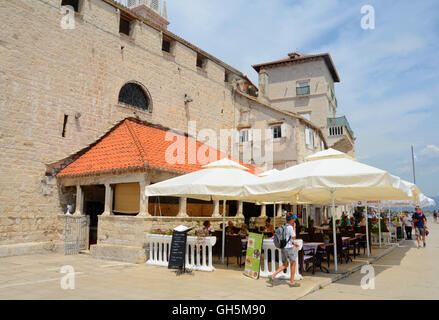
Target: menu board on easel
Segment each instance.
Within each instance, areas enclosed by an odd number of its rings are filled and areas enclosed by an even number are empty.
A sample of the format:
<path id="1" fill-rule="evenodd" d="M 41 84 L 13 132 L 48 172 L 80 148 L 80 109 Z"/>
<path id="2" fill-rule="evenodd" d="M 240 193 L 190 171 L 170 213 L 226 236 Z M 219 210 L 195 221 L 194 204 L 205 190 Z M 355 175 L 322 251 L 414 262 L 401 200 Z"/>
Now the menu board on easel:
<path id="1" fill-rule="evenodd" d="M 170 254 L 168 265 L 168 269 L 179 269 L 177 268 L 183 269 L 185 265 L 185 256 L 186 250 L 187 232 L 180 232 L 174 231 L 172 236 Z"/>
<path id="2" fill-rule="evenodd" d="M 253 233 L 249 233 L 247 247 L 245 265 L 244 275 L 245 275 L 254 279 L 258 279 L 259 278 L 261 259 L 261 255 L 263 238 L 263 234 Z"/>

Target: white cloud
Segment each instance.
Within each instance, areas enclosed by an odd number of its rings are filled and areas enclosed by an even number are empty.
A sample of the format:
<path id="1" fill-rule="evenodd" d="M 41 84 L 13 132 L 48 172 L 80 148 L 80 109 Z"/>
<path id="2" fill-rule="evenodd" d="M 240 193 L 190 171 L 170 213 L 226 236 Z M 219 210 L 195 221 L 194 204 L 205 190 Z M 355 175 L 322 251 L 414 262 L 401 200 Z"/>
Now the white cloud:
<path id="1" fill-rule="evenodd" d="M 439 147 L 435 145 L 431 144 L 429 145 L 428 145 L 418 154 L 425 156 L 439 156 Z"/>

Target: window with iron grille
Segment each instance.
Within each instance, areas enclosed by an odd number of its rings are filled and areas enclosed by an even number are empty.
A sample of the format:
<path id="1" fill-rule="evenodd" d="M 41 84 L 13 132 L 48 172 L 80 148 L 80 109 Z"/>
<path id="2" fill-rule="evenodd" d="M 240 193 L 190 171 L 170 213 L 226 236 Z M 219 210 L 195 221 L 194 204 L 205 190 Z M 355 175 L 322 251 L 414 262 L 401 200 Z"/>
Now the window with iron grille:
<path id="1" fill-rule="evenodd" d="M 157 0 L 151 0 L 151 4 L 150 6 L 153 10 L 158 11 L 159 11 L 159 1 Z"/>
<path id="2" fill-rule="evenodd" d="M 138 0 L 127 0 L 127 4 L 128 8 L 132 8 L 132 7 L 136 6 L 136 1 Z"/>
<path id="3" fill-rule="evenodd" d="M 129 105 L 140 109 L 150 111 L 150 99 L 148 95 L 143 88 L 139 85 L 135 83 L 126 83 L 120 91 L 118 102 L 124 104 Z"/>

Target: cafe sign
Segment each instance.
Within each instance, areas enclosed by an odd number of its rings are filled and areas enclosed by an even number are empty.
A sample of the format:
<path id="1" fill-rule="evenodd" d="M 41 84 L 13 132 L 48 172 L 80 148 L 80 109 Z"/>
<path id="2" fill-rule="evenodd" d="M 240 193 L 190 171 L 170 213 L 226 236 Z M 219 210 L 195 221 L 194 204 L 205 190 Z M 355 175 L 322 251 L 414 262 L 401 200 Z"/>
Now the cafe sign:
<path id="1" fill-rule="evenodd" d="M 263 234 L 253 233 L 249 233 L 247 246 L 244 275 L 254 279 L 258 279 L 260 270 L 261 258 L 262 245 L 263 239 Z"/>

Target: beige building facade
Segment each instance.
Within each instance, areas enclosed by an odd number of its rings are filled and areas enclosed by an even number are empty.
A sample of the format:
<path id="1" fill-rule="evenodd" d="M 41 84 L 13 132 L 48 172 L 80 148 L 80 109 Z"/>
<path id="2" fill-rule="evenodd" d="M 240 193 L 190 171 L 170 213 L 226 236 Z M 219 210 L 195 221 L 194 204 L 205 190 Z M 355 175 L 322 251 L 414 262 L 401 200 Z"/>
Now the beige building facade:
<path id="1" fill-rule="evenodd" d="M 259 73 L 259 85 L 260 99 L 279 108 L 302 116 L 309 120 L 321 130 L 328 141 L 329 146 L 355 156 L 355 137 L 346 117 L 337 117 L 337 102 L 334 84 L 341 81 L 329 53 L 311 55 L 294 52 L 288 54 L 288 58 L 252 66 Z"/>

